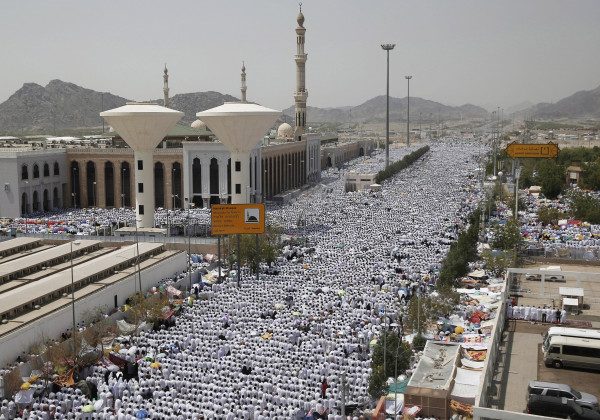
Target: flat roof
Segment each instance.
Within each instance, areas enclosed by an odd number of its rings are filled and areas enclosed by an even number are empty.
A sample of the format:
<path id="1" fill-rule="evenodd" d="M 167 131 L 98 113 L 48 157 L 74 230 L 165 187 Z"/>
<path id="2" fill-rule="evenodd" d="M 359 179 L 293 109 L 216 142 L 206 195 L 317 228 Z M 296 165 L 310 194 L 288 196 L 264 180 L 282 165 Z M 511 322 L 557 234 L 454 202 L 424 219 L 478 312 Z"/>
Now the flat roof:
<path id="1" fill-rule="evenodd" d="M 46 295 L 49 295 L 67 287 L 71 284 L 71 274 L 70 270 L 64 270 L 42 279 L 8 291 L 0 296 L 0 311 L 4 314 L 12 311 L 36 300 Z M 77 284 L 86 279 L 103 271 L 114 268 L 126 262 L 134 262 L 137 256 L 136 244 L 121 248 L 97 258 L 83 263 L 74 268 L 73 273 L 73 282 Z M 160 244 L 142 242 L 138 244 L 140 256 L 158 249 L 164 245 Z"/>
<path id="2" fill-rule="evenodd" d="M 0 280 L 4 278 L 18 273 L 41 264 L 48 263 L 56 259 L 69 255 L 71 252 L 71 243 L 73 248 L 73 252 L 79 252 L 99 245 L 102 241 L 92 240 L 79 240 L 60 245 L 24 256 L 4 263 L 0 263 Z"/>
<path id="3" fill-rule="evenodd" d="M 0 255 L 4 254 L 24 246 L 30 245 L 41 242 L 41 239 L 37 238 L 21 237 L 1 242 L 0 243 Z"/>
<path id="4" fill-rule="evenodd" d="M 427 341 L 423 354 L 417 365 L 417 366 L 410 379 L 407 387 L 424 388 L 449 391 L 457 359 L 460 349 L 460 345 L 451 345 L 438 343 L 431 341 Z M 413 394 L 411 392 L 406 393 Z"/>
<path id="5" fill-rule="evenodd" d="M 582 297 L 584 296 L 584 292 L 583 288 L 565 287 L 559 287 L 559 295 L 566 296 L 573 296 Z"/>

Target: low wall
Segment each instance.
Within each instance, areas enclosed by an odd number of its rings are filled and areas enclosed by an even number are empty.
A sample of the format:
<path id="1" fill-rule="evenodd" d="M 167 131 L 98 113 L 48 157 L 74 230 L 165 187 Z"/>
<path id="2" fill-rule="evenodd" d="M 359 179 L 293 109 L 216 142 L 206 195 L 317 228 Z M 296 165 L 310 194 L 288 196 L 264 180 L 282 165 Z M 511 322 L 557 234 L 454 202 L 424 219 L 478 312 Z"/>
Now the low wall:
<path id="1" fill-rule="evenodd" d="M 34 344 L 50 339 L 58 338 L 64 332 L 72 327 L 72 305 L 67 305 L 10 333 L 0 338 L 0 366 L 4 366 L 15 360 L 18 355 L 27 350 Z M 88 311 L 102 307 L 113 308 L 116 295 L 118 306 L 123 305 L 128 297 L 134 294 L 137 282 L 137 272 L 120 281 L 86 296 L 76 299 L 75 307 L 76 321 L 81 319 Z M 187 266 L 186 255 L 182 253 L 178 253 L 156 264 L 141 270 L 142 289 L 147 290 L 154 286 L 163 279 L 185 271 Z"/>
<path id="2" fill-rule="evenodd" d="M 509 275 L 506 275 L 504 288 L 500 296 L 501 304 L 499 305 L 495 324 L 491 334 L 492 338 L 489 345 L 487 355 L 481 375 L 479 388 L 476 395 L 475 404 L 476 407 L 484 407 L 488 405 L 488 392 L 492 385 L 494 374 L 499 352 L 499 348 L 502 341 L 502 332 L 503 334 L 506 318 L 506 303 L 509 287 Z"/>

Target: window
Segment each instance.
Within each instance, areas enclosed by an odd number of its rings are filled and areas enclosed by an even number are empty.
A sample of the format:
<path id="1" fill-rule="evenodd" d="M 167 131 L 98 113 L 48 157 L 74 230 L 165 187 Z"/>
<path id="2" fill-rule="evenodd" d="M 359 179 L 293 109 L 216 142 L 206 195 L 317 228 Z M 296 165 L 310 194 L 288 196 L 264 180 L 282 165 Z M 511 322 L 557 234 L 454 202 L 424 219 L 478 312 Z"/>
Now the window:
<path id="1" fill-rule="evenodd" d="M 39 178 L 39 168 L 37 164 L 34 164 L 33 169 L 33 178 Z"/>
<path id="2" fill-rule="evenodd" d="M 21 179 L 23 180 L 27 180 L 28 178 L 28 169 L 27 165 L 22 165 L 22 170 Z"/>
<path id="3" fill-rule="evenodd" d="M 144 187 L 143 183 L 138 183 L 138 193 L 143 193 L 144 191 Z"/>
<path id="4" fill-rule="evenodd" d="M 549 353 L 554 354 L 560 354 L 560 347 L 556 346 L 552 346 L 554 347 L 551 347 Z"/>
<path id="5" fill-rule="evenodd" d="M 138 160 L 137 163 L 137 169 L 139 170 L 143 170 L 143 160 Z"/>
<path id="6" fill-rule="evenodd" d="M 235 170 L 236 172 L 240 172 L 241 170 L 241 163 L 240 161 L 236 161 L 235 164 Z"/>
<path id="7" fill-rule="evenodd" d="M 54 165 L 53 174 L 56 176 L 60 174 L 60 170 L 58 162 L 55 162 Z"/>
<path id="8" fill-rule="evenodd" d="M 241 184 L 235 184 L 235 193 L 237 194 L 241 194 Z"/>
<path id="9" fill-rule="evenodd" d="M 141 215 L 145 214 L 144 213 L 144 205 L 139 205 L 138 208 L 138 213 Z"/>
<path id="10" fill-rule="evenodd" d="M 562 396 L 560 394 L 560 391 L 552 389 L 548 389 L 546 393 L 546 396 L 558 397 Z"/>
<path id="11" fill-rule="evenodd" d="M 50 174 L 49 165 L 46 163 L 44 163 L 43 170 L 43 176 L 46 177 L 50 176 Z"/>

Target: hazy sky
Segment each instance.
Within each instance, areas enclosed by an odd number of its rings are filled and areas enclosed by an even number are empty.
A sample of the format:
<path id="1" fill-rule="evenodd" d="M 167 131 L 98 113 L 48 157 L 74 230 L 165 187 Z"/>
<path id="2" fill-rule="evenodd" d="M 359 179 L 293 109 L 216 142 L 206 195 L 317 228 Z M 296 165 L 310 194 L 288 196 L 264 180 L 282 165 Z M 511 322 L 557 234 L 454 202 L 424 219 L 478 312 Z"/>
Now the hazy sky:
<path id="1" fill-rule="evenodd" d="M 303 4 L 306 32 L 308 104 L 315 106 L 357 105 L 374 96 L 385 93 L 385 54 L 380 43 L 397 43 L 391 54 L 391 95 L 406 96 L 405 74 L 413 74 L 410 94 L 454 105 L 468 102 L 480 105 L 507 107 L 523 101 L 555 101 L 578 90 L 596 88 L 600 83 L 600 0 L 494 0 L 395 1 L 389 0 L 305 0 Z M 295 31 L 298 2 L 286 0 L 215 0 L 211 1 L 99 0 L 3 1 L 0 10 L 0 49 L 3 58 L 0 102 L 4 100 L 25 82 L 45 83 L 56 78 L 101 91 L 107 91 L 136 100 L 162 97 L 162 68 L 166 61 L 169 67 L 171 94 L 210 90 L 239 95 L 240 62 L 245 59 L 248 75 L 248 99 L 280 110 L 292 104 L 295 81 Z"/>

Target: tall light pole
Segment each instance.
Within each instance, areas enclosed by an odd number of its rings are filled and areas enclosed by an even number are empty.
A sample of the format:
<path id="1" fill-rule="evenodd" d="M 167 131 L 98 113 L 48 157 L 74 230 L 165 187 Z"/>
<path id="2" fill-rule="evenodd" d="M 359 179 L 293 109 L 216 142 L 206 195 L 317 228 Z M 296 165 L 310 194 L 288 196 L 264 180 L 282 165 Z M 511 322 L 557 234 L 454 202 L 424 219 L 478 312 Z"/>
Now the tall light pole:
<path id="1" fill-rule="evenodd" d="M 71 281 L 72 313 L 72 327 L 73 331 L 72 335 L 73 353 L 73 359 L 76 360 L 76 327 L 75 304 L 75 294 L 74 296 L 75 289 L 74 280 L 73 257 L 73 247 L 74 235 L 73 235 L 70 242 L 70 271 Z"/>
<path id="2" fill-rule="evenodd" d="M 194 205 L 193 201 L 192 203 L 188 198 L 185 198 L 185 200 L 188 204 L 187 218 L 188 240 L 188 276 L 190 291 L 191 295 L 192 287 L 191 264 L 191 231 L 190 214 L 190 210 Z"/>
<path id="3" fill-rule="evenodd" d="M 138 278 L 140 296 L 143 296 L 142 286 L 141 279 L 140 258 L 139 246 L 138 225 L 138 221 L 140 220 L 136 218 L 135 220 L 135 224 L 136 246 L 136 254 Z M 134 279 L 134 283 L 135 285 L 135 281 Z"/>
<path id="4" fill-rule="evenodd" d="M 386 169 L 389 165 L 389 53 L 395 46 L 395 44 L 382 44 L 381 46 L 383 50 L 385 50 L 387 54 L 387 61 L 386 84 L 386 158 L 385 163 Z"/>
<path id="5" fill-rule="evenodd" d="M 410 121 L 410 81 L 412 77 L 411 75 L 408 75 L 404 77 L 407 81 L 407 147 L 411 146 L 410 145 L 410 127 L 409 129 Z"/>

